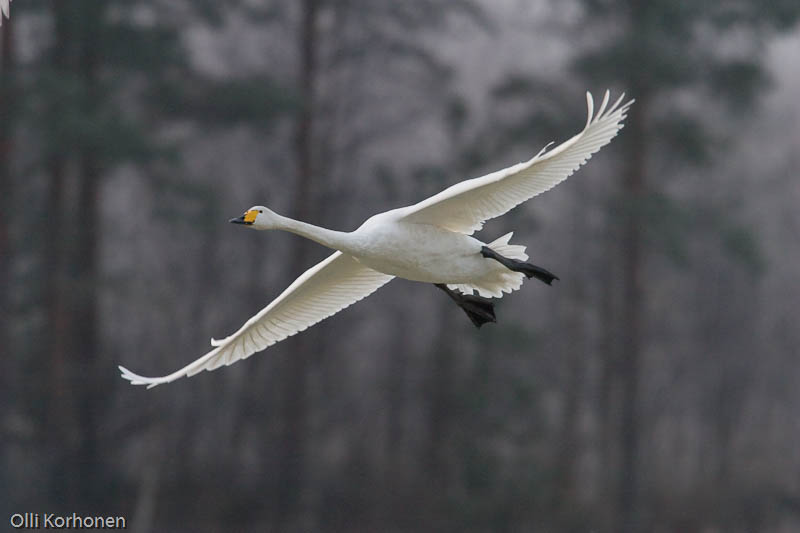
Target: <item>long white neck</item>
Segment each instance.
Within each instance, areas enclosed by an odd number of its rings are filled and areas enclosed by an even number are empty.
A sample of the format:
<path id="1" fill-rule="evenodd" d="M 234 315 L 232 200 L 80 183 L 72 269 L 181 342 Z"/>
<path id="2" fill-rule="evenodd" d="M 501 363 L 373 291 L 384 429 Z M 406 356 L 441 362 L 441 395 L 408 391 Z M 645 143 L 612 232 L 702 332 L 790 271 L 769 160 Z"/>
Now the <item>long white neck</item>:
<path id="1" fill-rule="evenodd" d="M 331 230 L 296 220 L 276 214 L 276 229 L 288 231 L 314 241 L 329 248 L 342 251 L 346 253 L 353 253 L 355 244 L 351 234 L 346 232 Z"/>

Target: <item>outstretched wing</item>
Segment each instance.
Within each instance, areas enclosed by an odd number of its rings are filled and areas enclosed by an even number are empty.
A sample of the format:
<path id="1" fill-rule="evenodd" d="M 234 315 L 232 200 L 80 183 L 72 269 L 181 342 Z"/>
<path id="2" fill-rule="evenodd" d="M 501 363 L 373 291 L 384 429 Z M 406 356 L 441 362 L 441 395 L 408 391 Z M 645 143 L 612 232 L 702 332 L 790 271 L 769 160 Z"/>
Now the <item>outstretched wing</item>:
<path id="1" fill-rule="evenodd" d="M 436 225 L 455 232 L 470 234 L 481 228 L 486 220 L 502 215 L 521 203 L 557 185 L 572 174 L 602 147 L 609 143 L 621 128 L 627 111 L 633 100 L 621 105 L 624 94 L 608 109 L 609 95 L 607 90 L 596 116 L 593 117 L 594 103 L 591 94 L 587 92 L 588 117 L 584 130 L 557 147 L 546 153 L 547 146 L 530 160 L 490 174 L 461 182 L 417 204 L 397 210 L 400 218 L 406 221 Z"/>
<path id="2" fill-rule="evenodd" d="M 393 276 L 381 273 L 364 266 L 350 256 L 337 251 L 333 254 L 304 273 L 270 304 L 246 322 L 237 332 L 222 340 L 212 340 L 213 350 L 180 370 L 166 376 L 154 378 L 140 376 L 120 366 L 122 377 L 137 385 L 146 385 L 150 388 L 163 383 L 171 382 L 185 376 L 191 376 L 203 370 L 214 370 L 224 365 L 229 365 L 262 350 L 319 322 L 367 296 L 391 280 Z"/>
<path id="3" fill-rule="evenodd" d="M 10 4 L 11 0 L 0 0 L 0 27 L 2 24 L 3 16 L 10 19 Z"/>

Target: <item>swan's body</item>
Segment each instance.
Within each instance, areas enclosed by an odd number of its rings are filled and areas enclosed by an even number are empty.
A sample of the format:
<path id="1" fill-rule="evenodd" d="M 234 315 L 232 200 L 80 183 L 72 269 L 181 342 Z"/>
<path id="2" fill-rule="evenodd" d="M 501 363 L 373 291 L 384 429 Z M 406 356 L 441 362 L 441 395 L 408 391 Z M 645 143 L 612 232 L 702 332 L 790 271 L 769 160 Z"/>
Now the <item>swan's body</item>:
<path id="1" fill-rule="evenodd" d="M 10 19 L 10 4 L 11 0 L 0 0 L 0 27 L 2 24 L 3 16 Z"/>
<path id="2" fill-rule="evenodd" d="M 237 332 L 222 340 L 212 340 L 212 350 L 189 365 L 167 376 L 152 378 L 140 376 L 120 367 L 123 377 L 135 384 L 157 385 L 233 363 L 309 327 L 370 294 L 395 277 L 435 284 L 450 294 L 477 325 L 494 320 L 493 309 L 485 301 L 487 297 L 499 297 L 521 287 L 525 277 L 535 277 L 549 284 L 555 277 L 544 269 L 522 262 L 528 259 L 523 246 L 509 244 L 511 232 L 488 244 L 471 236 L 486 220 L 502 215 L 517 205 L 553 187 L 568 177 L 618 133 L 632 100 L 621 106 L 622 96 L 608 108 L 609 96 L 607 92 L 595 117 L 592 96 L 587 92 L 588 118 L 583 131 L 549 152 L 544 149 L 530 160 L 482 177 L 461 182 L 419 203 L 373 216 L 352 232 L 334 231 L 284 217 L 258 205 L 232 221 L 262 230 L 277 229 L 296 233 L 337 251 L 303 274 L 269 305 L 245 323 Z"/>
<path id="3" fill-rule="evenodd" d="M 484 243 L 473 237 L 447 230 L 435 225 L 412 223 L 404 220 L 399 209 L 373 217 L 351 234 L 355 245 L 349 250 L 342 250 L 354 256 L 362 264 L 380 272 L 414 281 L 436 283 L 464 283 L 481 278 L 504 269 L 500 265 L 485 261 L 480 257 L 479 252 Z"/>

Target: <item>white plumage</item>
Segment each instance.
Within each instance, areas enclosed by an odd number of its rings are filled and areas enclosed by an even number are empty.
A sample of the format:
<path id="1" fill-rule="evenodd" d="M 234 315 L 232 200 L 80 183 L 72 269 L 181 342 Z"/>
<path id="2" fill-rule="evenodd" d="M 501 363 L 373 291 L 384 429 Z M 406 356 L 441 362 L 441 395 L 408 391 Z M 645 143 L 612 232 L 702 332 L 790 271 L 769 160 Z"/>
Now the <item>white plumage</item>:
<path id="1" fill-rule="evenodd" d="M 453 231 L 469 234 L 481 229 L 485 221 L 503 215 L 517 205 L 557 185 L 572 174 L 603 146 L 608 144 L 622 126 L 621 122 L 632 101 L 620 107 L 624 94 L 606 111 L 610 96 L 608 90 L 596 115 L 593 119 L 593 101 L 591 94 L 587 93 L 588 116 L 586 126 L 582 132 L 550 151 L 545 153 L 546 148 L 529 160 L 482 177 L 461 182 L 415 205 L 405 208 L 406 220 L 434 224 Z"/>
<path id="2" fill-rule="evenodd" d="M 270 304 L 246 322 L 237 332 L 222 340 L 211 340 L 213 350 L 175 373 L 156 379 L 139 376 L 120 366 L 123 376 L 134 384 L 147 384 L 151 387 L 157 384 L 169 382 L 184 376 L 191 376 L 203 370 L 212 370 L 241 360 L 311 326 L 370 294 L 393 278 L 360 265 L 351 257 L 338 251 L 304 273 Z"/>
<path id="3" fill-rule="evenodd" d="M 481 177 L 461 182 L 417 204 L 375 215 L 353 232 L 333 231 L 283 217 L 262 206 L 253 207 L 233 222 L 249 225 L 255 229 L 278 229 L 293 232 L 337 251 L 304 273 L 270 304 L 246 322 L 238 331 L 222 340 L 212 340 L 212 350 L 192 363 L 171 374 L 156 378 L 142 377 L 120 366 L 122 376 L 135 384 L 153 386 L 233 363 L 305 329 L 369 295 L 396 276 L 416 281 L 442 284 L 466 294 L 476 291 L 483 297 L 498 297 L 521 287 L 524 275 L 480 254 L 484 245 L 510 259 L 527 260 L 524 246 L 510 244 L 511 232 L 487 245 L 471 236 L 486 220 L 502 215 L 517 205 L 553 187 L 568 177 L 617 134 L 633 100 L 621 105 L 624 94 L 610 108 L 608 90 L 595 116 L 592 95 L 587 93 L 588 115 L 586 125 L 580 133 L 548 152 L 546 147 L 530 160 Z"/>

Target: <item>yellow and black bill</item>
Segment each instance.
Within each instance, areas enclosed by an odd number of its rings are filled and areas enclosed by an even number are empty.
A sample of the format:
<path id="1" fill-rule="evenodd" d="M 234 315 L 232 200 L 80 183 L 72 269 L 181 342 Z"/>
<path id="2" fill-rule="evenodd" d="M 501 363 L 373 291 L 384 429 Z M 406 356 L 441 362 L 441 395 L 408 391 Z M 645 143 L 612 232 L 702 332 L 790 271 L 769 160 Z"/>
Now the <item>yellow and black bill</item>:
<path id="1" fill-rule="evenodd" d="M 230 219 L 229 222 L 231 223 L 247 225 L 252 225 L 255 221 L 258 214 L 258 210 L 247 210 L 242 216 Z"/>

